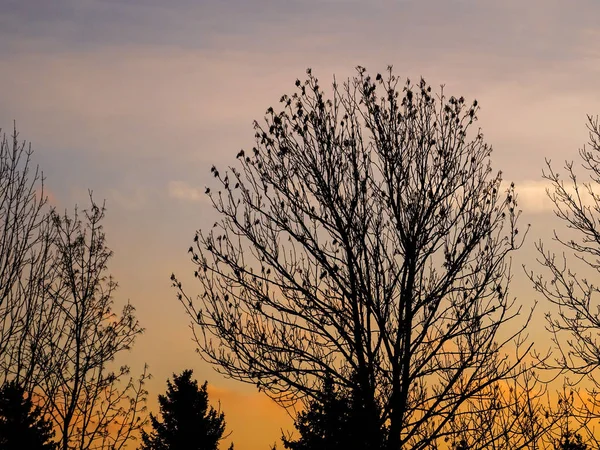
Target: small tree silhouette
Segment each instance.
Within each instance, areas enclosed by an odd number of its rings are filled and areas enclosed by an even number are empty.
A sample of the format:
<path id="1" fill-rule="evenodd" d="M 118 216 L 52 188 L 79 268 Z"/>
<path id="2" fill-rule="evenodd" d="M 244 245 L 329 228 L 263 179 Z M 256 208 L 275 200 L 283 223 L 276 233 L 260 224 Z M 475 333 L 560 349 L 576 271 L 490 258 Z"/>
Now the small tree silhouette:
<path id="1" fill-rule="evenodd" d="M 151 413 L 150 419 L 153 430 L 150 434 L 142 432 L 142 450 L 217 450 L 219 441 L 223 438 L 226 424 L 223 413 L 214 409 L 208 402 L 207 381 L 199 389 L 197 381 L 192 379 L 193 370 L 184 370 L 179 376 L 173 375 L 173 382 L 167 380 L 168 389 L 166 394 L 158 397 L 162 422 Z M 230 450 L 234 449 L 232 444 Z"/>
<path id="2" fill-rule="evenodd" d="M 20 387 L 16 382 L 12 381 L 3 386 L 0 390 L 0 449 L 5 450 L 19 450 L 23 449 L 34 450 L 53 450 L 57 449 L 57 444 L 52 441 L 54 434 L 51 423 L 43 418 L 39 407 L 33 405 L 31 399 L 25 396 L 24 388 Z"/>
<path id="3" fill-rule="evenodd" d="M 379 425 L 376 419 L 380 414 L 367 414 L 360 401 L 357 401 L 357 394 L 336 389 L 332 380 L 326 379 L 323 385 L 321 400 L 312 401 L 307 409 L 299 413 L 294 424 L 299 436 L 298 440 L 292 440 L 284 435 L 282 439 L 284 448 L 292 450 L 347 450 L 356 448 L 365 449 L 378 449 L 383 447 L 385 433 Z"/>

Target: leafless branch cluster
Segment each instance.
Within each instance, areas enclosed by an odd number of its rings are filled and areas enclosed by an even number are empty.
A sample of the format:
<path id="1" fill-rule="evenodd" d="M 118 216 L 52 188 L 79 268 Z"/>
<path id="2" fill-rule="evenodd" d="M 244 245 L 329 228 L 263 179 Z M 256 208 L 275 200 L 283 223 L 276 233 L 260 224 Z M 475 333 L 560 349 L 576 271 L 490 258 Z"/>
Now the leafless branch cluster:
<path id="1" fill-rule="evenodd" d="M 561 395 L 561 405 L 569 405 L 568 411 L 578 430 L 584 430 L 590 439 L 597 440 L 593 427 L 594 422 L 599 416 L 600 399 L 598 395 L 600 384 L 597 373 L 600 366 L 600 304 L 598 299 L 599 289 L 592 276 L 578 276 L 577 267 L 596 275 L 600 269 L 600 195 L 597 190 L 600 179 L 600 126 L 597 118 L 588 115 L 589 145 L 580 150 L 581 167 L 588 177 L 582 181 L 578 176 L 573 162 L 565 162 L 566 177 L 562 178 L 547 159 L 543 176 L 550 184 L 547 194 L 554 206 L 555 215 L 566 227 L 565 231 L 554 233 L 554 240 L 563 251 L 558 254 L 548 249 L 541 241 L 537 243 L 538 259 L 544 270 L 540 272 L 527 271 L 535 290 L 554 306 L 554 310 L 546 314 L 547 328 L 552 335 L 553 347 L 553 360 L 546 359 L 546 367 L 555 370 L 566 377 L 565 393 Z"/>
<path id="2" fill-rule="evenodd" d="M 107 263 L 113 253 L 106 246 L 102 223 L 105 213 L 104 206 L 98 206 L 90 196 L 91 206 L 81 214 L 76 208 L 73 215 L 59 214 L 48 204 L 41 172 L 32 169 L 31 148 L 19 143 L 16 131 L 10 141 L 5 136 L 0 143 L 0 383 L 16 380 L 53 421 L 63 450 L 121 449 L 145 423 L 146 380 L 149 376 L 146 368 L 137 381 L 130 377 L 128 365 L 113 369 L 115 356 L 130 349 L 138 335 L 143 331 L 136 318 L 133 306 L 127 304 L 119 315 L 113 311 L 113 294 L 118 284 L 107 274 Z"/>
<path id="3" fill-rule="evenodd" d="M 531 313 L 523 310 L 508 293 L 511 272 L 509 254 L 520 247 L 525 234 L 517 229 L 519 213 L 514 186 L 505 191 L 500 188 L 501 174 L 491 172 L 490 149 L 479 130 L 472 130 L 478 109 L 477 101 L 469 104 L 462 98 L 447 97 L 443 89 L 436 95 L 424 81 L 403 83 L 390 71 L 373 79 L 360 67 L 357 76 L 340 86 L 335 83 L 329 100 L 310 70 L 306 82 L 297 81 L 295 94 L 281 97 L 281 110 L 268 109 L 264 124 L 255 123 L 257 144 L 250 152 L 239 151 L 239 165 L 224 173 L 211 169 L 219 188 L 207 191 L 221 219 L 207 232 L 199 231 L 190 250 L 201 292 L 197 298 L 188 295 L 173 275 L 180 300 L 197 326 L 193 329 L 202 356 L 228 377 L 255 384 L 284 406 L 319 398 L 322 381 L 326 378 L 359 396 L 379 428 L 385 426 L 389 431 L 388 448 L 429 448 L 479 401 L 485 401 L 497 386 L 520 377 L 523 357 L 529 352 L 522 335 Z"/>

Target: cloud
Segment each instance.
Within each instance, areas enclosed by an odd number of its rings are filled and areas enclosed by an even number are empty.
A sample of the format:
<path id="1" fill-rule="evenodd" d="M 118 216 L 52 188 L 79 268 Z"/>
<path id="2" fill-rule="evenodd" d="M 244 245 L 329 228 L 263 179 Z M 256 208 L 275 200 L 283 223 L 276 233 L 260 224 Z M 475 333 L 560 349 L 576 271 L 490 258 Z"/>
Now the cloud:
<path id="1" fill-rule="evenodd" d="M 517 194 L 518 208 L 528 214 L 536 214 L 550 212 L 553 210 L 553 202 L 548 198 L 547 191 L 551 186 L 549 182 L 545 181 L 533 181 L 532 180 L 515 183 L 515 189 Z"/>
<path id="2" fill-rule="evenodd" d="M 47 48 L 49 41 L 55 48 L 67 44 L 72 47 L 95 49 L 106 44 L 165 45 L 186 49 L 224 48 L 272 53 L 293 50 L 293 43 L 306 44 L 308 35 L 318 38 L 309 45 L 315 50 L 325 51 L 332 50 L 330 36 L 337 36 L 336 49 L 378 52 L 384 48 L 402 47 L 418 51 L 424 49 L 438 56 L 455 50 L 472 54 L 475 49 L 485 53 L 492 50 L 494 55 L 520 54 L 525 57 L 539 55 L 546 59 L 567 58 L 582 47 L 593 47 L 582 38 L 588 30 L 597 28 L 595 21 L 600 8 L 596 0 L 578 0 L 571 2 L 544 0 L 503 0 L 373 0 L 368 2 L 353 0 L 227 0 L 204 0 L 200 2 L 189 0 L 172 0 L 167 4 L 158 0 L 46 0 L 9 1 L 0 15 L 0 48 L 33 38 Z"/>
<path id="3" fill-rule="evenodd" d="M 595 86 L 600 67 L 591 44 L 599 31 L 589 10 L 600 10 L 600 3 L 580 0 L 577 7 L 558 2 L 499 2 L 466 0 L 422 1 L 289 0 L 217 1 L 174 0 L 168 7 L 157 0 L 58 0 L 50 3 L 36 0 L 29 2 L 11 1 L 0 17 L 0 86 L 0 125 L 12 123 L 13 118 L 33 131 L 28 133 L 47 147 L 134 159 L 139 155 L 187 162 L 218 163 L 227 148 L 232 154 L 252 143 L 251 122 L 283 94 L 293 89 L 293 82 L 310 65 L 327 86 L 335 73 L 340 79 L 353 74 L 353 67 L 359 63 L 376 72 L 392 62 L 399 75 L 414 78 L 424 74 L 432 84 L 447 82 L 450 93 L 468 96 L 477 95 L 480 101 L 497 94 L 496 104 L 482 102 L 484 116 L 495 110 L 495 125 L 507 138 L 524 127 L 533 130 L 553 112 L 575 105 L 585 109 L 600 102 Z M 553 104 L 531 109 L 552 92 L 557 99 Z"/>
<path id="4" fill-rule="evenodd" d="M 208 203 L 207 197 L 203 190 L 191 186 L 187 183 L 183 181 L 170 181 L 168 184 L 168 195 L 172 198 L 189 202 L 199 202 Z"/>
<path id="5" fill-rule="evenodd" d="M 518 208 L 528 213 L 546 213 L 554 210 L 554 205 L 552 201 L 548 196 L 547 191 L 553 192 L 553 187 L 549 182 L 544 180 L 539 181 L 528 180 L 520 182 L 516 182 L 515 187 L 518 197 Z M 205 189 L 195 187 L 184 181 L 172 181 L 167 184 L 168 197 L 187 202 L 192 202 L 209 203 L 209 197 L 204 193 Z M 593 199 L 585 192 L 581 192 L 584 205 L 589 206 L 593 205 Z M 575 191 L 572 184 L 565 184 L 567 192 L 573 194 Z M 508 188 L 509 182 L 502 182 L 502 190 Z"/>
<path id="6" fill-rule="evenodd" d="M 549 181 L 545 180 L 535 181 L 529 180 L 515 183 L 515 189 L 517 194 L 518 208 L 529 214 L 537 214 L 548 213 L 554 211 L 556 207 L 548 194 L 552 195 L 555 191 L 554 187 Z M 584 207 L 594 207 L 596 203 L 585 186 L 582 183 L 579 187 L 579 195 L 581 202 Z M 564 185 L 565 190 L 569 195 L 576 196 L 577 194 L 573 183 L 565 182 Z M 597 188 L 596 193 L 600 193 Z"/>

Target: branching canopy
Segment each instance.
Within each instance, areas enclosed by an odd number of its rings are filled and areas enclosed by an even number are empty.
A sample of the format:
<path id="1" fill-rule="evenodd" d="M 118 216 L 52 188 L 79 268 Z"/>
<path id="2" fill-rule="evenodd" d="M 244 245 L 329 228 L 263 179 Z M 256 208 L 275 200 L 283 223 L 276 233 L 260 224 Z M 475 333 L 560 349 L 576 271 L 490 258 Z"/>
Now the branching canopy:
<path id="1" fill-rule="evenodd" d="M 373 79 L 359 66 L 357 76 L 342 85 L 335 83 L 329 99 L 309 69 L 306 82 L 296 81 L 296 93 L 281 98 L 281 110 L 268 108 L 264 123 L 255 123 L 256 145 L 250 152 L 238 152 L 239 164 L 224 173 L 212 167 L 218 189 L 206 189 L 220 218 L 211 230 L 198 232 L 190 250 L 201 292 L 197 298 L 188 295 L 173 275 L 180 301 L 197 326 L 193 329 L 202 356 L 228 377 L 255 384 L 286 407 L 298 400 L 318 399 L 324 379 L 351 391 L 376 413 L 380 425 L 389 424 L 391 449 L 410 444 L 416 448 L 426 446 L 475 398 L 497 382 L 513 376 L 525 351 L 512 359 L 512 341 L 522 345 L 521 331 L 530 317 L 512 324 L 521 309 L 507 293 L 511 276 L 509 254 L 520 247 L 525 234 L 517 230 L 518 211 L 514 186 L 501 189 L 501 173 L 493 173 L 490 163 L 491 148 L 473 124 L 477 119 L 478 103 L 434 92 L 424 81 L 402 84 L 391 70 Z"/>

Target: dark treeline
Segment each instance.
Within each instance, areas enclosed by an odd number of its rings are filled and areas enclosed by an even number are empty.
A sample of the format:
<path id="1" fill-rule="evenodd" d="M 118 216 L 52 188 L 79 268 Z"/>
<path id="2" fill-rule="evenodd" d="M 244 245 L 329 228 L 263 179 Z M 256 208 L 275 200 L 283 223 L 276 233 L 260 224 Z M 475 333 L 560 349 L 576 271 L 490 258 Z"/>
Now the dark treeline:
<path id="1" fill-rule="evenodd" d="M 424 81 L 401 81 L 391 70 L 373 77 L 359 66 L 356 76 L 326 92 L 310 70 L 291 95 L 282 95 L 279 109 L 269 108 L 263 122 L 255 122 L 255 147 L 237 153 L 238 164 L 224 171 L 211 167 L 215 185 L 205 189 L 219 218 L 211 229 L 198 231 L 189 250 L 199 291 L 190 295 L 175 275 L 171 276 L 179 300 L 191 319 L 199 354 L 223 375 L 253 385 L 289 411 L 297 411 L 293 430 L 284 431 L 278 446 L 291 450 L 560 449 L 582 450 L 600 448 L 595 429 L 600 417 L 597 371 L 600 360 L 600 311 L 593 276 L 600 268 L 600 195 L 593 190 L 600 181 L 600 127 L 596 118 L 588 117 L 589 145 L 580 151 L 581 169 L 589 178 L 581 182 L 574 163 L 566 163 L 567 178 L 561 178 L 549 160 L 543 174 L 555 212 L 566 228 L 555 232 L 554 243 L 536 242 L 538 262 L 525 270 L 546 314 L 546 329 L 553 348 L 548 352 L 526 335 L 534 310 L 510 294 L 511 258 L 531 235 L 520 222 L 517 185 L 503 182 L 501 172 L 491 168 L 491 149 L 476 124 L 480 104 L 433 89 Z M 207 384 L 198 385 L 189 369 L 167 381 L 167 393 L 158 396 L 159 415 L 146 411 L 148 368 L 132 376 L 130 367 L 116 365 L 143 331 L 131 303 L 114 311 L 116 283 L 107 271 L 112 252 L 107 246 L 102 224 L 106 210 L 91 197 L 87 208 L 60 213 L 48 203 L 42 174 L 31 163 L 32 151 L 15 133 L 0 143 L 0 449 L 111 450 L 133 448 L 144 450 L 217 449 L 228 435 L 223 411 L 210 405 Z M 573 260 L 590 272 L 580 276 L 573 271 Z"/>

